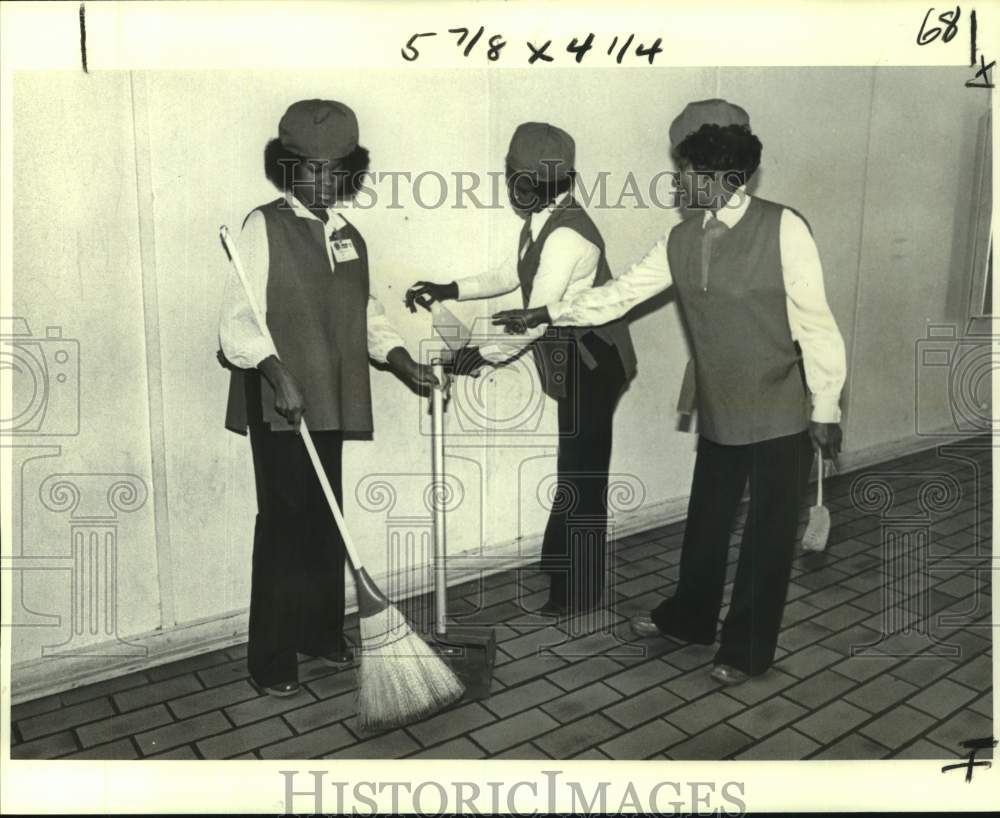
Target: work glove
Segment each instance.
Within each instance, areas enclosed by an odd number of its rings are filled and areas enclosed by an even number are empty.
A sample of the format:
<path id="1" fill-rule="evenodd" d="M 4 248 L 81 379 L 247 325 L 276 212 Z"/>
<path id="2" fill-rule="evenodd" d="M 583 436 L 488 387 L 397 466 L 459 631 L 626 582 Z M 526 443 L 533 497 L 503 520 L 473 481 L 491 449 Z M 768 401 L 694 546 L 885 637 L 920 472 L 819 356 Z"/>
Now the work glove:
<path id="1" fill-rule="evenodd" d="M 416 312 L 416 306 L 418 305 L 428 310 L 434 302 L 458 299 L 458 286 L 456 282 L 446 283 L 435 283 L 423 281 L 418 281 L 406 291 L 404 302 L 411 312 Z"/>

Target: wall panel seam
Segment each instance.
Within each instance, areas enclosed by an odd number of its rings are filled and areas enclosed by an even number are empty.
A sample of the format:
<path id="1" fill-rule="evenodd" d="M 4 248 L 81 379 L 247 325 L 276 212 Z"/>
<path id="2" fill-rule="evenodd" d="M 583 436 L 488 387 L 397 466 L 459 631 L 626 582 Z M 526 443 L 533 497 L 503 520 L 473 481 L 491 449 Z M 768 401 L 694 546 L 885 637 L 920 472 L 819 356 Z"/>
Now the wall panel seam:
<path id="1" fill-rule="evenodd" d="M 169 519 L 164 421 L 163 373 L 160 337 L 155 248 L 155 230 L 148 100 L 145 76 L 137 79 L 134 71 L 129 74 L 137 196 L 137 209 L 146 365 L 150 454 L 157 575 L 161 628 L 172 628 L 176 623 L 176 609 L 173 582 L 172 554 Z"/>

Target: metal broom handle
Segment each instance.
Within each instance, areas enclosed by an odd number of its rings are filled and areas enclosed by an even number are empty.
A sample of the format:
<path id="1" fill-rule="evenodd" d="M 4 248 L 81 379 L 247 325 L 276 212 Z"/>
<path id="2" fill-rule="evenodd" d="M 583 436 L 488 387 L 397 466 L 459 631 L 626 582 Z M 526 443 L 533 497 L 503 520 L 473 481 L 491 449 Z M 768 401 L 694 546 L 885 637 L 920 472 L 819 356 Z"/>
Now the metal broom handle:
<path id="1" fill-rule="evenodd" d="M 825 465 L 822 449 L 817 447 L 816 451 L 818 464 L 818 480 L 817 499 L 816 506 L 823 506 L 823 484 Z"/>
<path id="2" fill-rule="evenodd" d="M 363 567 L 320 459 L 314 445 L 304 417 L 300 420 L 300 432 L 320 484 L 343 540 L 354 571 L 360 571 Z M 273 345 L 273 341 L 264 316 L 248 282 L 237 252 L 232 242 L 227 226 L 220 226 L 220 237 L 240 280 L 252 309 L 259 328 Z"/>
<path id="3" fill-rule="evenodd" d="M 444 635 L 446 631 L 446 595 L 447 591 L 446 570 L 445 494 L 444 449 L 444 427 L 443 416 L 444 386 L 432 389 L 432 457 L 433 479 L 432 493 L 434 508 L 434 567 L 435 627 L 437 635 Z M 433 372 L 439 384 L 444 384 L 444 369 L 441 361 L 435 360 L 432 363 Z"/>

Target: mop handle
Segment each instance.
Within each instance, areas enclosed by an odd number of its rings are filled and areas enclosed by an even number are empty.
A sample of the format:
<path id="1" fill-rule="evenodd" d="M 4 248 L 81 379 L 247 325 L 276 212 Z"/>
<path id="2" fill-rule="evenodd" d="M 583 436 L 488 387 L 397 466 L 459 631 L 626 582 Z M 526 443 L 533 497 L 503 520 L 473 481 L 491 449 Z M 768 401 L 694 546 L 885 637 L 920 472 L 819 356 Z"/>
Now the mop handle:
<path id="1" fill-rule="evenodd" d="M 343 540 L 348 555 L 355 572 L 360 571 L 363 567 L 326 474 L 314 445 L 304 417 L 300 421 L 300 431 L 312 464 Z M 257 324 L 273 347 L 273 341 L 264 316 L 250 287 L 235 247 L 231 240 L 227 226 L 223 225 L 220 229 L 220 237 L 240 280 L 255 317 Z"/>
<path id="2" fill-rule="evenodd" d="M 446 632 L 446 596 L 447 592 L 446 569 L 446 539 L 444 501 L 445 487 L 444 456 L 443 387 L 434 387 L 432 391 L 432 462 L 433 478 L 432 495 L 434 506 L 434 572 L 436 633 L 443 636 Z M 445 384 L 444 369 L 440 361 L 432 361 L 433 373 L 440 384 Z"/>

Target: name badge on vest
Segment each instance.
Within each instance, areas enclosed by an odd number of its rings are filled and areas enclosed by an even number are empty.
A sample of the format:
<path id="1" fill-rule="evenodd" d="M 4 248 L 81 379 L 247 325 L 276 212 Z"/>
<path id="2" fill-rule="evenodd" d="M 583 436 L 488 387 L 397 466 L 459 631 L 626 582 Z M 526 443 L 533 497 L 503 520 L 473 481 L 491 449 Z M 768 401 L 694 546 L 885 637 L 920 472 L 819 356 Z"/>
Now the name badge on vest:
<path id="1" fill-rule="evenodd" d="M 336 263 L 342 263 L 360 259 L 351 238 L 346 238 L 342 239 L 332 238 L 331 245 L 334 258 Z"/>

